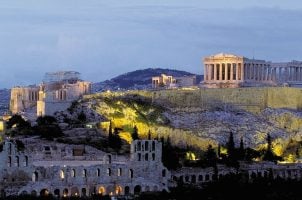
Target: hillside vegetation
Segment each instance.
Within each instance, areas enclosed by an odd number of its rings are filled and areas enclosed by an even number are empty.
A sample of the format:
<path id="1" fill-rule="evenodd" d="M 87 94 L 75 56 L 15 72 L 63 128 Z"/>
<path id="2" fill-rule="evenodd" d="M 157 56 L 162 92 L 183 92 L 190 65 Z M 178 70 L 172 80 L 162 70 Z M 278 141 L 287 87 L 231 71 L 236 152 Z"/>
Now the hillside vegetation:
<path id="1" fill-rule="evenodd" d="M 190 109 L 190 108 L 178 110 L 173 107 L 169 107 L 167 103 L 161 103 L 152 99 L 152 92 L 141 92 L 137 93 L 133 92 L 107 92 L 86 96 L 84 99 L 85 104 L 103 116 L 107 118 L 107 122 L 103 122 L 101 126 L 104 130 L 108 129 L 109 121 L 112 121 L 113 126 L 121 129 L 121 137 L 130 142 L 131 140 L 130 134 L 133 130 L 134 125 L 138 128 L 140 137 L 146 138 L 150 131 L 153 137 L 169 137 L 174 145 L 185 147 L 191 146 L 205 150 L 211 143 L 215 148 L 219 144 L 226 144 L 230 132 L 234 133 L 234 139 L 237 146 L 242 137 L 245 145 L 258 149 L 264 149 L 267 135 L 270 134 L 273 139 L 273 149 L 276 154 L 285 158 L 294 160 L 300 157 L 301 146 L 302 142 L 301 138 L 302 118 L 300 112 L 286 109 L 274 109 L 266 108 L 261 113 L 257 114 L 234 108 L 223 109 L 218 105 L 216 109 L 206 110 Z"/>

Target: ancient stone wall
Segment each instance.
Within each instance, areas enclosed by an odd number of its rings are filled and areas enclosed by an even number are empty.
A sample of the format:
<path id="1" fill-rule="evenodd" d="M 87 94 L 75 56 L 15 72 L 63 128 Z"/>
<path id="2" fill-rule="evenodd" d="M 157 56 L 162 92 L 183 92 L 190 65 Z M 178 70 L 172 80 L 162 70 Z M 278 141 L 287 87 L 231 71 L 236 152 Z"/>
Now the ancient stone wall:
<path id="1" fill-rule="evenodd" d="M 148 98 L 152 98 L 152 101 L 165 105 L 173 111 L 182 111 L 193 112 L 219 108 L 220 109 L 238 108 L 255 113 L 259 113 L 264 109 L 268 107 L 273 108 L 285 108 L 298 110 L 302 109 L 302 88 L 280 87 L 254 87 L 252 88 L 227 88 L 209 89 L 205 88 L 190 90 L 183 90 L 179 89 L 167 90 L 143 91 L 139 91 L 119 92 L 107 94 L 102 94 L 108 96 L 122 96 L 126 94 L 136 95 L 140 95 Z M 88 97 L 92 97 L 93 95 Z"/>

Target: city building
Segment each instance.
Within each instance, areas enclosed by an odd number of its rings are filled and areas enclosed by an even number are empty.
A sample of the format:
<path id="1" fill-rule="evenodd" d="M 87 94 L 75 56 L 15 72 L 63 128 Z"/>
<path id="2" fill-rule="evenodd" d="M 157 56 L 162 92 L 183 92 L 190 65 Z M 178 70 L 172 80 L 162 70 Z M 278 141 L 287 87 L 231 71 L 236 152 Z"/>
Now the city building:
<path id="1" fill-rule="evenodd" d="M 15 87 L 11 89 L 10 110 L 12 114 L 28 111 L 33 111 L 37 116 L 52 115 L 57 111 L 61 111 L 66 109 L 70 106 L 73 101 L 77 100 L 80 96 L 91 93 L 91 82 L 81 81 L 79 72 L 69 71 L 60 71 L 58 72 L 50 73 L 46 73 L 42 83 L 38 86 L 19 87 Z"/>
<path id="2" fill-rule="evenodd" d="M 263 60 L 251 59 L 241 56 L 236 56 L 238 55 L 220 53 L 216 55 L 206 57 L 203 59 L 204 65 L 204 77 L 203 86 L 210 88 L 228 88 L 245 87 L 266 86 L 289 85 L 299 84 L 302 83 L 302 62 L 296 61 L 289 62 L 285 63 L 274 63 Z"/>
<path id="3" fill-rule="evenodd" d="M 164 190 L 168 191 L 168 181 L 170 178 L 170 173 L 163 165 L 161 161 L 162 146 L 161 142 L 154 140 L 135 140 L 131 145 L 131 151 L 130 155 L 118 155 L 101 151 L 85 145 L 74 145 L 62 144 L 51 142 L 34 142 L 29 139 L 23 141 L 24 148 L 20 148 L 20 142 L 9 140 L 5 140 L 0 156 L 1 163 L 0 184 L 2 196 L 6 196 L 28 194 L 36 196 L 46 196 L 52 193 L 55 197 L 90 196 L 95 194 L 110 195 L 114 196 L 136 194 L 147 191 L 160 191 Z"/>
<path id="4" fill-rule="evenodd" d="M 196 77 L 195 75 L 189 76 L 182 76 L 178 77 L 168 76 L 164 74 L 159 75 L 161 76 L 152 77 L 152 88 L 166 88 L 185 87 L 190 87 L 196 85 Z"/>

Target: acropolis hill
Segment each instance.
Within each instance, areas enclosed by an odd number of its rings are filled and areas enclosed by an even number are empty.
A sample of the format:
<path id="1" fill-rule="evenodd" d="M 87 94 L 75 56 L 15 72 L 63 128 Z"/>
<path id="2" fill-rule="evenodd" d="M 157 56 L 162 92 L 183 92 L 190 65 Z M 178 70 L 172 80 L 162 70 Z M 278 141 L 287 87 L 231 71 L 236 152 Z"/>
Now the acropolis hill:
<path id="1" fill-rule="evenodd" d="M 284 153 L 290 140 L 300 140 L 302 125 L 302 117 L 298 110 L 301 109 L 302 89 L 286 87 L 264 87 L 260 88 L 231 88 L 215 89 L 197 88 L 188 90 L 184 89 L 141 91 L 113 92 L 106 92 L 84 96 L 83 103 L 94 109 L 99 113 L 111 120 L 116 127 L 122 127 L 125 131 L 123 134 L 127 135 L 127 126 L 130 124 L 136 124 L 142 135 L 147 135 L 149 130 L 162 136 L 167 137 L 169 136 L 174 144 L 183 145 L 192 145 L 205 149 L 209 143 L 215 146 L 219 143 L 225 143 L 230 132 L 234 132 L 235 140 L 239 141 L 242 136 L 247 146 L 248 145 L 259 148 L 265 143 L 265 138 L 268 133 L 274 138 L 274 146 L 279 155 Z"/>

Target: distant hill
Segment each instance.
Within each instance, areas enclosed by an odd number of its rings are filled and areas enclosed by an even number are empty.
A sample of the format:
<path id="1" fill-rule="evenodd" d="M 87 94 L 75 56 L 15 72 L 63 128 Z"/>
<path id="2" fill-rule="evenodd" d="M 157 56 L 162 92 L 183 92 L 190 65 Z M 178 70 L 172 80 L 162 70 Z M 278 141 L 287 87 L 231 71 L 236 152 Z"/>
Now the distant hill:
<path id="1" fill-rule="evenodd" d="M 94 91 L 114 90 L 123 89 L 144 89 L 151 88 L 151 78 L 154 76 L 158 76 L 161 74 L 171 75 L 175 77 L 183 76 L 188 75 L 196 75 L 197 81 L 198 84 L 203 78 L 203 76 L 194 74 L 184 71 L 170 69 L 154 68 L 149 68 L 147 69 L 137 70 L 123 74 L 109 80 L 104 81 L 102 82 L 94 83 L 93 88 Z"/>
<path id="2" fill-rule="evenodd" d="M 10 90 L 8 89 L 0 89 L 0 117 L 4 112 L 8 111 L 9 102 L 10 96 Z"/>

